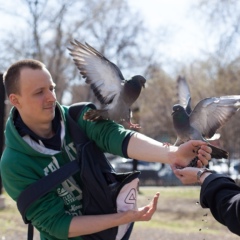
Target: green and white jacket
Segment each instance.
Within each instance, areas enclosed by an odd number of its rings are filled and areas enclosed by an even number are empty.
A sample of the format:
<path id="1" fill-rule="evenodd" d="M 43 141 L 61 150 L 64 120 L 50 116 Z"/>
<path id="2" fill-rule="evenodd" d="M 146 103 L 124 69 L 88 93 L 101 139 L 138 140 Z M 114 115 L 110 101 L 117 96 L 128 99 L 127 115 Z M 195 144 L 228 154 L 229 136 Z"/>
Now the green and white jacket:
<path id="1" fill-rule="evenodd" d="M 21 137 L 15 127 L 13 120 L 14 113 L 16 109 L 12 108 L 6 124 L 5 137 L 6 146 L 1 158 L 0 164 L 0 168 L 3 185 L 6 191 L 12 199 L 16 201 L 21 192 L 32 183 L 54 171 L 70 161 L 76 159 L 76 151 L 66 123 L 66 116 L 68 113 L 68 107 L 57 103 L 56 107 L 60 110 L 61 116 L 61 122 L 62 126 L 61 139 L 62 146 L 60 151 L 48 149 L 32 140 L 29 136 Z M 65 240 L 69 239 L 76 240 L 80 240 L 82 237 L 68 238 L 68 232 L 71 220 L 75 216 L 81 215 L 82 203 L 82 192 L 80 188 L 81 184 L 78 174 L 75 174 L 60 185 L 55 189 L 33 203 L 27 212 L 27 219 L 31 221 L 35 228 L 40 232 L 41 240 Z M 87 106 L 79 118 L 78 122 L 89 138 L 95 142 L 103 152 L 108 152 L 120 156 L 124 155 L 122 148 L 124 139 L 130 135 L 132 131 L 126 129 L 122 126 L 117 124 L 112 121 L 107 121 L 91 122 L 83 120 L 82 115 L 88 110 Z"/>

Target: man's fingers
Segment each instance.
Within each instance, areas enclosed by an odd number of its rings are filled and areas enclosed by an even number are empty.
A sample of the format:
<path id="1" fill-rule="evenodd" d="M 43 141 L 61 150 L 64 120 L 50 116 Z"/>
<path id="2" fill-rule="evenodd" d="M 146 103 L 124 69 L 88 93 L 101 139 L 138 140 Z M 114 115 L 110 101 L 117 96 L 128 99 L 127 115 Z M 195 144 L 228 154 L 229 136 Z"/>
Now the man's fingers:
<path id="1" fill-rule="evenodd" d="M 199 148 L 203 145 L 207 145 L 207 143 L 201 140 L 190 140 L 192 141 L 192 145 L 197 148 Z"/>
<path id="2" fill-rule="evenodd" d="M 160 195 L 159 191 L 158 193 L 156 193 L 155 197 L 154 195 L 153 204 L 156 208 L 157 206 L 158 200 Z"/>
<path id="3" fill-rule="evenodd" d="M 198 160 L 197 163 L 197 167 L 200 168 L 204 167 L 204 163 L 200 160 Z"/>

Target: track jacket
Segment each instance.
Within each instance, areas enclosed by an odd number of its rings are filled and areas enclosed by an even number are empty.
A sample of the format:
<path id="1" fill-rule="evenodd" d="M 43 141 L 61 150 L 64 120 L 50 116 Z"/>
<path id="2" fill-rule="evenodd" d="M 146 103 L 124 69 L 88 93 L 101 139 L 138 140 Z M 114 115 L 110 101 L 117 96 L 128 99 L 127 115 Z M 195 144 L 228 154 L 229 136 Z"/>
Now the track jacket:
<path id="1" fill-rule="evenodd" d="M 73 145 L 73 141 L 70 137 L 66 121 L 66 114 L 68 114 L 68 107 L 57 104 L 56 108 L 60 109 L 61 117 L 61 140 L 62 146 L 60 151 L 49 149 L 35 142 L 28 136 L 21 137 L 15 127 L 13 120 L 14 112 L 17 111 L 14 107 L 12 110 L 6 124 L 5 137 L 6 146 L 1 158 L 0 167 L 3 186 L 12 199 L 16 201 L 20 193 L 28 186 L 44 176 L 56 170 L 66 163 L 76 158 L 76 151 Z M 68 238 L 68 232 L 71 220 L 75 216 L 81 215 L 82 203 L 82 196 L 80 180 L 77 173 L 61 184 L 55 189 L 44 196 L 31 205 L 26 215 L 28 220 L 30 220 L 36 229 L 40 232 L 41 240 L 65 240 L 69 239 L 76 240 L 80 240 L 82 237 Z M 133 132 L 125 129 L 112 121 L 107 121 L 91 122 L 83 120 L 82 115 L 87 111 L 88 107 L 85 108 L 78 121 L 79 125 L 83 128 L 89 138 L 95 142 L 103 152 L 109 152 L 113 154 L 126 157 L 122 148 L 123 143 Z"/>

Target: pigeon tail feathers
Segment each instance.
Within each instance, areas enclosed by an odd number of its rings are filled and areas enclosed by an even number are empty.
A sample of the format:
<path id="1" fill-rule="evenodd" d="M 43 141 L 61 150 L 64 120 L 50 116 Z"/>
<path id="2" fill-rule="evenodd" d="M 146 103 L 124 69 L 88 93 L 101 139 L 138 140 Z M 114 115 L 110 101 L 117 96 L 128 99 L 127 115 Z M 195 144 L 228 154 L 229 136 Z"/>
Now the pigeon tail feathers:
<path id="1" fill-rule="evenodd" d="M 228 159 L 229 155 L 230 154 L 226 151 L 210 144 L 207 145 L 212 149 L 212 153 L 211 154 L 212 158 L 219 159 L 223 159 L 221 158 Z"/>

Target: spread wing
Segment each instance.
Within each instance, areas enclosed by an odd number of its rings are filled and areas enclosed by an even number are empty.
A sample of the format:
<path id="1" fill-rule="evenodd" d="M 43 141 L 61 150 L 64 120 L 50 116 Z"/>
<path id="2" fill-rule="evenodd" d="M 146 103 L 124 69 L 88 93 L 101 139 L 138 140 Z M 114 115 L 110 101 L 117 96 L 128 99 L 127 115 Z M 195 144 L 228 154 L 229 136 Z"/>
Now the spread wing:
<path id="1" fill-rule="evenodd" d="M 223 96 L 219 98 L 214 97 L 201 100 L 196 106 L 190 115 L 190 125 L 192 126 L 202 133 L 203 136 L 207 138 L 211 138 L 219 128 L 223 127 L 224 124 L 239 110 L 240 106 L 240 95 L 233 95 L 231 96 Z"/>
<path id="2" fill-rule="evenodd" d="M 177 88 L 179 104 L 185 108 L 188 114 L 190 114 L 192 110 L 191 109 L 191 99 L 190 90 L 185 78 L 180 76 L 179 76 L 177 80 Z"/>
<path id="3" fill-rule="evenodd" d="M 86 45 L 81 43 L 76 40 L 71 42 L 73 48 L 68 48 L 73 59 L 75 63 L 86 83 L 90 84 L 91 87 L 95 95 L 101 104 L 108 105 L 109 108 L 113 108 L 116 104 L 120 95 L 122 87 L 121 83 L 124 78 L 121 72 L 117 66 L 111 62 L 95 49 L 86 43 Z"/>

